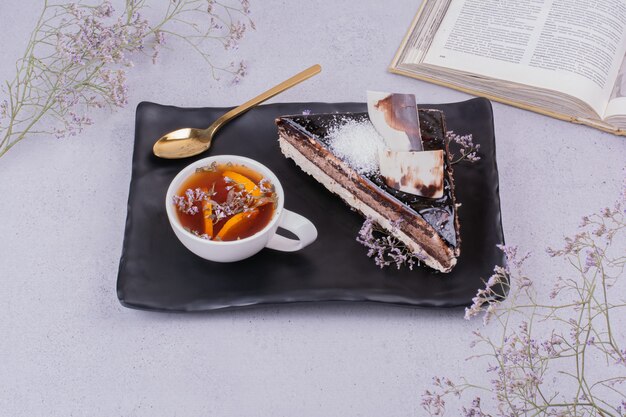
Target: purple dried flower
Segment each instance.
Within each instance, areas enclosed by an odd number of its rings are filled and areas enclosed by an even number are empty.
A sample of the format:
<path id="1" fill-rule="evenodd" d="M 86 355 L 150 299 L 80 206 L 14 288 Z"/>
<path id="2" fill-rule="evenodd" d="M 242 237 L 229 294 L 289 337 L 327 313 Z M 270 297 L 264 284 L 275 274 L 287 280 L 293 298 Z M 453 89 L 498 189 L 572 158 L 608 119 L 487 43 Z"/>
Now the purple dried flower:
<path id="1" fill-rule="evenodd" d="M 470 404 L 460 408 L 461 414 L 467 416 L 512 416 L 533 415 L 562 416 L 579 415 L 583 416 L 612 415 L 614 410 L 621 414 L 624 401 L 616 407 L 610 408 L 610 397 L 603 398 L 600 386 L 612 388 L 608 393 L 617 392 L 613 387 L 618 383 L 626 382 L 626 377 L 607 378 L 606 374 L 598 374 L 602 380 L 595 383 L 583 370 L 585 361 L 591 361 L 593 357 L 585 355 L 581 346 L 593 346 L 622 364 L 626 355 L 626 349 L 612 351 L 607 345 L 614 346 L 605 339 L 609 333 L 602 327 L 608 317 L 601 317 L 608 305 L 602 296 L 594 297 L 593 291 L 599 286 L 606 285 L 604 281 L 591 281 L 583 275 L 585 281 L 582 285 L 569 278 L 566 282 L 561 277 L 551 295 L 554 299 L 561 289 L 570 286 L 581 299 L 577 302 L 568 301 L 563 305 L 548 306 L 537 300 L 534 291 L 512 292 L 507 303 L 511 304 L 498 314 L 498 323 L 503 326 L 503 334 L 494 338 L 483 336 L 478 333 L 476 337 L 492 350 L 485 355 L 491 358 L 486 369 L 491 375 L 491 390 L 494 395 L 493 414 L 484 412 L 481 399 L 476 396 Z M 512 270 L 519 270 L 523 261 L 527 256 L 520 257 L 516 248 L 502 248 L 505 252 L 511 268 L 494 267 L 494 276 L 487 281 L 484 289 L 479 289 L 472 305 L 466 312 L 466 316 L 477 314 L 482 306 L 488 302 L 494 287 L 499 283 L 498 274 L 510 274 Z M 607 261 L 607 249 L 594 247 L 589 235 L 579 234 L 569 240 L 568 255 L 575 255 L 587 248 L 595 262 Z M 548 320 L 570 324 L 570 340 L 553 330 L 549 338 L 539 340 L 534 336 Z M 430 412 L 429 404 L 445 403 L 444 396 L 453 393 L 443 387 L 442 378 L 435 378 L 432 384 L 439 389 L 434 392 L 427 391 L 423 397 L 423 407 Z M 554 385 L 558 383 L 555 374 L 561 379 L 565 376 L 571 376 L 574 380 L 573 391 L 576 395 L 568 398 L 567 383 L 558 386 L 557 391 L 549 392 L 550 387 L 544 387 L 544 380 L 551 376 Z M 565 309 L 575 312 L 576 319 L 572 318 L 567 321 L 560 316 Z M 530 286 L 528 277 L 515 278 L 524 287 Z M 619 271 L 626 263 L 626 259 L 618 258 L 616 265 Z M 621 218 L 615 223 L 618 229 L 625 230 L 626 226 Z M 468 381 L 461 390 L 480 388 Z M 564 371 L 560 363 L 567 365 L 567 360 L 575 368 Z M 590 311 L 589 321 L 585 321 L 585 311 Z M 489 303 L 487 317 L 495 305 Z M 431 408 L 435 412 L 443 413 L 443 409 Z M 516 328 L 512 325 L 518 320 L 522 320 Z M 588 303 L 597 303 L 587 310 Z M 607 226 L 607 234 L 614 230 Z M 559 366 L 551 366 L 558 359 Z M 599 412 L 606 405 L 610 409 Z M 602 361 L 589 366 L 602 365 Z M 551 368 L 553 374 L 546 375 Z"/>
<path id="2" fill-rule="evenodd" d="M 189 215 L 194 215 L 198 213 L 199 209 L 195 203 L 200 203 L 205 201 L 209 201 L 213 194 L 213 192 L 206 192 L 199 188 L 194 189 L 186 189 L 183 196 L 173 195 L 173 202 L 177 209 L 182 212 Z"/>
<path id="3" fill-rule="evenodd" d="M 563 277 L 558 277 L 556 282 L 553 288 L 549 294 L 549 298 L 551 299 L 555 299 L 562 289 L 565 288 L 565 284 L 562 278 Z"/>
<path id="4" fill-rule="evenodd" d="M 596 236 L 600 237 L 603 236 L 606 232 L 607 230 L 605 225 L 603 224 L 602 224 L 593 232 Z"/>
<path id="5" fill-rule="evenodd" d="M 451 164 L 453 165 L 462 161 L 465 160 L 471 163 L 477 162 L 481 159 L 478 155 L 478 151 L 480 148 L 480 144 L 475 144 L 473 141 L 473 134 L 459 135 L 452 131 L 446 132 L 446 137 L 450 143 L 454 143 L 460 147 L 460 156 L 454 161 L 454 155 L 450 153 Z"/>
<path id="6" fill-rule="evenodd" d="M 586 254 L 585 261 L 583 267 L 583 272 L 588 272 L 590 268 L 594 268 L 597 267 L 599 262 L 600 258 L 597 253 L 590 250 L 588 250 Z"/>
<path id="7" fill-rule="evenodd" d="M 166 41 L 164 32 L 160 31 L 156 31 L 155 34 L 155 43 L 153 44 L 153 48 L 152 61 L 155 65 L 158 60 L 160 53 L 160 48 L 161 46 L 166 44 Z"/>
<path id="8" fill-rule="evenodd" d="M 533 284 L 531 280 L 527 277 L 526 276 L 522 276 L 518 278 L 517 277 L 516 282 L 518 286 L 518 289 L 525 289 L 531 287 Z"/>
<path id="9" fill-rule="evenodd" d="M 465 309 L 464 319 L 468 320 L 480 313 L 485 305 L 488 307 L 484 310 L 483 324 L 488 324 L 500 304 L 499 299 L 503 297 L 503 288 L 509 285 L 511 275 L 511 271 L 508 267 L 495 266 L 492 274 L 486 282 L 484 289 L 478 289 L 476 296 L 472 300 L 472 305 Z M 507 265 L 512 265 L 518 273 L 515 275 L 518 286 L 518 290 L 526 289 L 532 286 L 532 281 L 528 278 L 522 275 L 520 271 L 524 263 L 530 255 L 529 251 L 522 256 L 518 255 L 518 248 L 515 246 L 511 246 L 497 245 L 503 251 L 507 260 Z"/>
<path id="10" fill-rule="evenodd" d="M 239 41 L 242 39 L 247 28 L 245 23 L 244 23 L 238 21 L 231 24 L 229 29 L 229 33 L 228 37 L 224 43 L 224 48 L 228 50 L 237 49 L 239 45 Z"/>
<path id="11" fill-rule="evenodd" d="M 64 124 L 64 129 L 56 128 L 54 129 L 54 133 L 57 138 L 61 138 L 71 136 L 75 136 L 83 131 L 84 127 L 90 125 L 94 122 L 86 115 L 79 116 L 74 111 L 70 111 L 67 118 L 63 120 Z"/>
<path id="12" fill-rule="evenodd" d="M 231 67 L 233 68 L 233 72 L 234 76 L 233 82 L 234 84 L 238 84 L 241 80 L 241 79 L 247 75 L 247 66 L 245 62 L 244 61 L 240 61 L 237 68 L 234 63 L 231 63 Z"/>
<path id="13" fill-rule="evenodd" d="M 443 416 L 445 412 L 445 401 L 441 395 L 427 390 L 421 395 L 421 406 L 432 416 Z"/>
<path id="14" fill-rule="evenodd" d="M 67 5 L 67 9 L 70 14 L 75 17 L 79 19 L 82 19 L 83 15 L 83 10 L 78 8 L 77 4 L 73 3 L 71 3 Z"/>
<path id="15" fill-rule="evenodd" d="M 558 355 L 557 347 L 561 345 L 563 340 L 561 336 L 553 333 L 550 339 L 545 340 L 541 343 L 541 347 L 544 352 L 550 357 L 557 357 Z"/>
<path id="16" fill-rule="evenodd" d="M 164 45 L 166 44 L 166 40 L 164 32 L 160 31 L 158 31 L 155 33 L 156 43 L 159 45 Z"/>
<path id="17" fill-rule="evenodd" d="M 128 102 L 128 88 L 126 84 L 126 75 L 125 71 L 120 69 L 121 70 L 105 70 L 100 72 L 100 78 L 104 83 L 108 85 L 109 91 L 108 98 L 112 104 L 118 107 L 124 107 Z"/>
<path id="18" fill-rule="evenodd" d="M 241 0 L 241 2 L 242 12 L 247 15 L 250 14 L 250 5 L 249 0 Z"/>
<path id="19" fill-rule="evenodd" d="M 375 264 L 381 268 L 394 264 L 398 270 L 403 266 L 407 266 L 411 270 L 423 260 L 423 255 L 411 252 L 406 245 L 391 235 L 390 232 L 384 229 L 376 223 L 371 218 L 367 217 L 364 222 L 359 231 L 356 240 L 367 248 L 367 256 L 374 258 Z M 393 234 L 400 226 L 400 221 L 391 222 L 391 228 Z"/>
<path id="20" fill-rule="evenodd" d="M 517 270 L 521 270 L 522 266 L 526 260 L 530 257 L 531 253 L 527 252 L 522 255 L 518 255 L 518 246 L 497 245 L 498 248 L 503 251 L 507 261 L 507 272 L 510 272 L 509 267 L 512 266 Z"/>
<path id="21" fill-rule="evenodd" d="M 110 1 L 109 0 L 105 0 L 102 4 L 96 7 L 94 13 L 97 17 L 111 17 L 115 10 L 114 9 Z"/>
<path id="22" fill-rule="evenodd" d="M 570 326 L 570 331 L 569 333 L 571 342 L 575 344 L 579 344 L 579 335 L 580 337 L 581 330 L 577 321 L 571 318 L 567 321 Z"/>
<path id="23" fill-rule="evenodd" d="M 481 406 L 481 401 L 480 397 L 476 397 L 472 402 L 471 406 L 467 408 L 466 407 L 462 407 L 462 412 L 463 417 L 482 417 L 486 415 L 482 413 Z"/>
<path id="24" fill-rule="evenodd" d="M 209 64 L 215 77 L 216 72 L 231 72 L 237 81 L 246 75 L 245 64 L 230 68 L 214 64 L 205 47 L 213 40 L 223 41 L 230 49 L 237 45 L 252 22 L 249 18 L 249 1 L 239 4 L 227 5 L 210 0 L 207 14 L 201 1 L 181 0 L 170 3 L 163 19 L 151 22 L 140 13 L 147 5 L 142 1 L 129 1 L 117 17 L 111 0 L 100 0 L 93 5 L 78 3 L 62 4 L 46 4 L 29 43 L 24 61 L 36 63 L 32 66 L 19 65 L 15 79 L 8 84 L 15 114 L 9 114 L 8 102 L 0 102 L 0 119 L 8 116 L 24 124 L 14 123 L 12 130 L 0 129 L 0 156 L 30 133 L 53 133 L 59 137 L 74 135 L 91 122 L 87 116 L 74 116 L 83 113 L 82 107 L 125 106 L 128 102 L 128 91 L 125 72 L 119 68 L 133 67 L 132 57 L 144 50 L 145 42 L 154 35 L 154 61 L 158 59 L 159 49 L 166 43 L 165 32 L 191 45 Z M 57 118 L 64 126 L 53 127 L 52 132 L 38 129 L 32 121 L 44 120 L 34 109 L 47 109 L 45 119 Z M 199 13 L 205 13 L 215 23 L 206 31 L 200 31 L 194 21 Z M 228 30 L 218 29 L 220 19 Z M 25 83 L 24 88 L 12 88 Z"/>

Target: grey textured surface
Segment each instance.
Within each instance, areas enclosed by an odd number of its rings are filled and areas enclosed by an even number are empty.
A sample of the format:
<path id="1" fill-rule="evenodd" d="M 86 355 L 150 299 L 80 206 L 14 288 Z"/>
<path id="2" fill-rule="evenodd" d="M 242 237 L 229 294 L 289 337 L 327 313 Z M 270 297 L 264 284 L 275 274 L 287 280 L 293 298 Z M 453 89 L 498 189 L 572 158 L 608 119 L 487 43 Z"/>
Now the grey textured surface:
<path id="1" fill-rule="evenodd" d="M 311 305 L 264 308 L 206 314 L 158 314 L 122 309 L 115 296 L 115 282 L 123 235 L 133 139 L 134 106 L 143 100 L 183 106 L 233 106 L 313 63 L 321 63 L 324 73 L 273 100 L 287 101 L 363 101 L 366 89 L 415 92 L 421 102 L 441 103 L 468 99 L 463 93 L 390 74 L 385 70 L 418 8 L 418 2 L 406 0 L 390 2 L 251 1 L 257 30 L 250 33 L 234 56 L 247 59 L 250 75 L 237 87 L 210 79 L 202 60 L 181 47 L 162 53 L 163 61 L 155 66 L 144 60 L 137 61 L 129 80 L 131 91 L 129 107 L 113 114 L 96 113 L 95 124 L 78 137 L 61 140 L 50 137 L 25 140 L 0 159 L 0 402 L 1 416 L 236 416 L 339 416 L 422 415 L 419 396 L 435 374 L 480 376 L 484 371 L 466 359 L 472 330 L 482 325 L 462 320 L 462 310 L 438 311 L 363 305 Z M 626 141 L 619 137 L 494 103 L 504 229 L 507 242 L 535 251 L 527 273 L 542 279 L 559 274 L 566 266 L 552 262 L 542 252 L 546 246 L 559 244 L 563 235 L 574 231 L 581 216 L 612 203 L 619 193 L 624 175 Z M 10 78 L 40 7 L 38 1 L 0 3 L 0 25 L 3 29 L 0 80 Z M 624 338 L 623 321 L 617 332 Z"/>

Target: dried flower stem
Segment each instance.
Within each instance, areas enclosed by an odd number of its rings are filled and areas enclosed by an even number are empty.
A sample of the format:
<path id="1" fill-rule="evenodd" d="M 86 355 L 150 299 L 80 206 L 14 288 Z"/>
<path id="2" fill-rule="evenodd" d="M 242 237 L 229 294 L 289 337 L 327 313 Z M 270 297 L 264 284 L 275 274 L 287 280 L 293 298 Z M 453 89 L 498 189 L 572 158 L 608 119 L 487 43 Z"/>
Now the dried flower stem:
<path id="1" fill-rule="evenodd" d="M 84 112 L 93 107 L 124 107 L 128 100 L 128 89 L 126 83 L 126 70 L 133 66 L 132 57 L 150 52 L 155 62 L 168 37 L 180 39 L 189 45 L 209 63 L 213 75 L 216 79 L 219 72 L 231 73 L 237 80 L 245 75 L 246 69 L 243 63 L 220 66 L 214 64 L 208 48 L 212 40 L 227 49 L 235 48 L 249 25 L 254 27 L 249 17 L 249 0 L 236 0 L 237 7 L 216 1 L 192 0 L 168 1 L 165 13 L 158 22 L 150 22 L 141 16 L 141 12 L 148 7 L 146 0 L 126 0 L 124 9 L 117 17 L 109 0 L 105 0 L 96 5 L 74 4 L 53 4 L 46 1 L 22 57 L 17 61 L 15 77 L 4 86 L 5 99 L 0 101 L 0 157 L 26 137 L 38 134 L 53 134 L 59 137 L 76 135 L 93 122 Z M 44 124 L 45 120 L 56 122 L 57 127 L 47 128 L 53 123 Z"/>
<path id="2" fill-rule="evenodd" d="M 626 350 L 613 329 L 616 318 L 626 315 L 626 303 L 624 299 L 614 301 L 620 294 L 609 295 L 609 290 L 623 273 L 626 263 L 623 249 L 626 226 L 625 210 L 626 202 L 624 196 L 615 206 L 583 219 L 580 231 L 574 237 L 566 238 L 564 249 L 548 249 L 549 256 L 563 258 L 576 271 L 577 277 L 559 278 L 550 294 L 538 293 L 531 280 L 522 273 L 522 265 L 529 255 L 519 256 L 515 247 L 503 247 L 508 263 L 508 267 L 496 267 L 484 289 L 479 290 L 471 307 L 466 310 L 466 319 L 482 313 L 484 322 L 494 321 L 499 327 L 499 337 L 490 337 L 477 332 L 472 347 L 483 345 L 486 349 L 473 357 L 488 358 L 490 363 L 487 372 L 492 375 L 491 386 L 486 388 L 494 395 L 485 401 L 473 396 L 471 405 L 460 408 L 463 416 L 624 416 L 626 412 L 626 393 L 622 387 L 626 382 Z M 451 395 L 460 398 L 477 390 L 478 386 L 466 383 L 456 384 L 445 378 L 435 378 L 435 389 L 426 391 L 422 397 L 422 407 L 432 415 L 445 414 L 446 398 Z M 509 281 L 513 283 L 508 300 L 502 301 L 495 298 L 508 290 Z M 486 412 L 484 404 L 491 404 L 490 410 Z M 548 380 L 559 381 L 553 385 L 547 384 Z"/>

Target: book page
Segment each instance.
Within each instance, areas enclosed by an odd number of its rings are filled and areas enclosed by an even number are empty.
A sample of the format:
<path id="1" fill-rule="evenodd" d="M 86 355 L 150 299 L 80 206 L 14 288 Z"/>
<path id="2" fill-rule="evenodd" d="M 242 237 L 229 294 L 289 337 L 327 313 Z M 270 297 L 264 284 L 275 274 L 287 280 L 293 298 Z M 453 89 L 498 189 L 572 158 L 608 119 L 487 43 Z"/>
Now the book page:
<path id="1" fill-rule="evenodd" d="M 451 0 L 440 0 L 434 1 L 424 0 L 420 10 L 419 18 L 416 22 L 411 35 L 411 39 L 407 40 L 413 47 L 405 49 L 404 53 L 407 55 L 402 58 L 406 61 L 415 62 L 421 62 L 423 58 L 429 49 L 433 39 L 445 15 L 450 4 Z"/>
<path id="2" fill-rule="evenodd" d="M 625 56 L 620 67 L 610 98 L 609 103 L 605 112 L 605 117 L 622 116 L 626 116 L 626 56 Z"/>
<path id="3" fill-rule="evenodd" d="M 604 115 L 619 67 L 626 50 L 626 4 L 621 0 L 453 0 L 425 58 L 424 63 L 472 73 L 491 78 L 514 82 L 568 94 L 589 104 L 600 117 Z"/>

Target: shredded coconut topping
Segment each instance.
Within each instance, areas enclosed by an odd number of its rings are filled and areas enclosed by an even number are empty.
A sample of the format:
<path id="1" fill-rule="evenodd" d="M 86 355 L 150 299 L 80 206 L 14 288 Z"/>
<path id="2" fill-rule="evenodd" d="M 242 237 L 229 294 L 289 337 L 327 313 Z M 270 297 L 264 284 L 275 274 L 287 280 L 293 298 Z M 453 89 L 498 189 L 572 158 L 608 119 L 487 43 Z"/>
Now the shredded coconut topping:
<path id="1" fill-rule="evenodd" d="M 365 175 L 375 174 L 379 168 L 379 159 L 378 154 L 379 150 L 385 148 L 385 144 L 383 139 L 378 133 L 369 120 L 356 121 L 354 120 L 348 120 L 330 129 L 328 137 L 329 148 L 331 152 L 348 164 L 352 168 L 360 174 Z"/>

